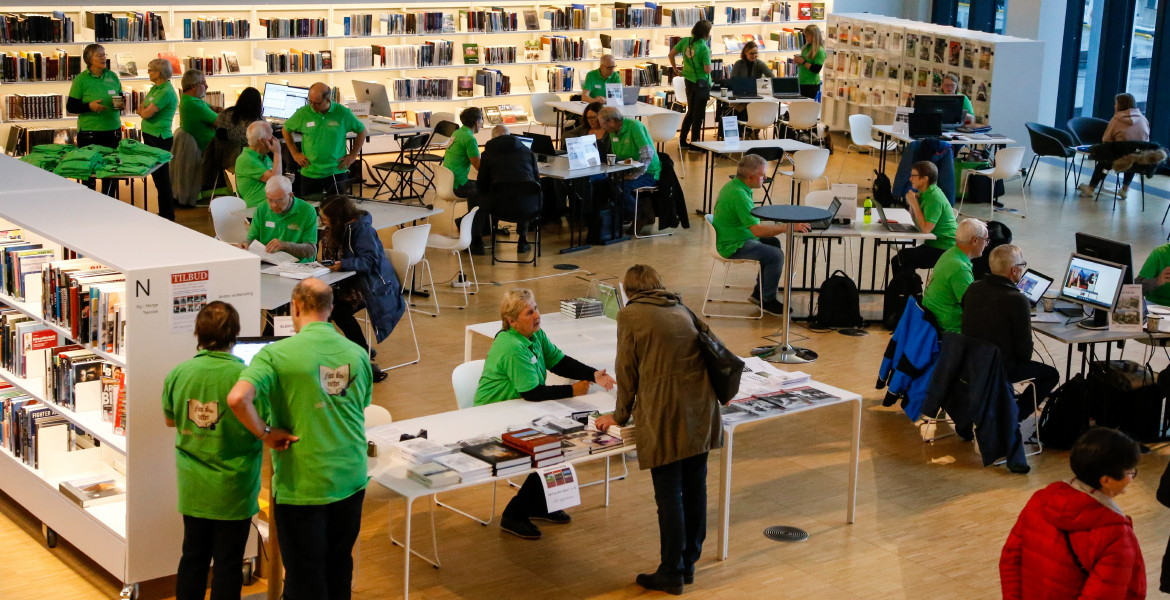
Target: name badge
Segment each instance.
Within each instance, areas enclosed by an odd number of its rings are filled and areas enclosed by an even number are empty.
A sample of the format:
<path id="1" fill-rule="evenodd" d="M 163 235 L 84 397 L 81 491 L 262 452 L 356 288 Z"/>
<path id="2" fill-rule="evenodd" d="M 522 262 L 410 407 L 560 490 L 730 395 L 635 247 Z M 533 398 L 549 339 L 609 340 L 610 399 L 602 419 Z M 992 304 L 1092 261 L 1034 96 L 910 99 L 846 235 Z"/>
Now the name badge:
<path id="1" fill-rule="evenodd" d="M 537 363 L 537 359 L 535 356 L 531 356 L 533 357 L 530 357 L 530 361 L 532 364 L 536 364 Z"/>
<path id="2" fill-rule="evenodd" d="M 269 228 L 275 228 L 275 222 L 271 221 L 266 221 L 265 226 Z"/>
<path id="3" fill-rule="evenodd" d="M 314 127 L 316 126 L 316 122 L 314 121 L 309 121 L 305 123 L 305 127 Z"/>
<path id="4" fill-rule="evenodd" d="M 116 91 L 111 89 L 108 89 L 107 91 L 110 96 L 112 96 L 116 95 Z"/>

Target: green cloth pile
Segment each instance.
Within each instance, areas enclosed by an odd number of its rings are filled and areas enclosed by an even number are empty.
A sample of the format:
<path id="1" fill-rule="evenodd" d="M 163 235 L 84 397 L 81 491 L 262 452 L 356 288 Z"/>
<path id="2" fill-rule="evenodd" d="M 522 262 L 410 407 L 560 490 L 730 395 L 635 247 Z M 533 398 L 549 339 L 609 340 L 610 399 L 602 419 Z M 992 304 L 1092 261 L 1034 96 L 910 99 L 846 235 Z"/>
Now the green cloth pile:
<path id="1" fill-rule="evenodd" d="M 122 156 L 129 155 L 151 157 L 155 163 L 168 163 L 172 158 L 172 153 L 162 149 L 153 147 L 136 140 L 130 139 L 121 140 L 117 149 L 118 155 Z"/>
<path id="2" fill-rule="evenodd" d="M 19 159 L 27 163 L 49 171 L 53 171 L 67 153 L 75 149 L 73 145 L 55 144 L 36 145 L 32 151 Z"/>
<path id="3" fill-rule="evenodd" d="M 96 144 L 75 149 L 64 156 L 53 172 L 60 176 L 75 179 L 89 179 L 95 170 L 101 167 L 105 155 L 114 152 L 110 149 Z"/>
<path id="4" fill-rule="evenodd" d="M 133 139 L 122 139 L 115 151 L 97 144 L 79 148 L 70 145 L 48 144 L 35 146 L 32 152 L 24 156 L 21 160 L 67 178 L 83 180 L 93 177 L 102 178 L 121 178 L 144 175 L 151 172 L 157 165 L 167 163 L 173 158 L 170 152 L 149 146 Z"/>

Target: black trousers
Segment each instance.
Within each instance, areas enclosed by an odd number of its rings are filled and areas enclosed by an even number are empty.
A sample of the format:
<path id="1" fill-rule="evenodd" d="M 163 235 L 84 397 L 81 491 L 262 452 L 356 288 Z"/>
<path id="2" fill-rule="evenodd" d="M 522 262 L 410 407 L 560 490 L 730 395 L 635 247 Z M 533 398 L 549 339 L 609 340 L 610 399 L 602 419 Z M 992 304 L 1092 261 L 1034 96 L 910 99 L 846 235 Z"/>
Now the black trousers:
<path id="1" fill-rule="evenodd" d="M 901 249 L 890 262 L 892 274 L 919 269 L 932 269 L 945 250 L 924 245 Z"/>
<path id="2" fill-rule="evenodd" d="M 335 293 L 333 309 L 330 317 L 346 338 L 360 346 L 366 351 L 369 347 L 363 329 L 356 320 L 355 314 L 364 308 L 364 305 L 355 305 L 349 299 L 351 295 L 348 291 L 344 293 Z M 342 286 L 346 286 L 349 279 L 338 282 Z M 358 277 L 363 276 L 358 273 Z"/>
<path id="3" fill-rule="evenodd" d="M 1030 415 L 1034 406 L 1047 398 L 1059 382 L 1059 372 L 1056 368 L 1037 361 L 1029 361 L 1010 368 L 1005 371 L 1010 382 L 1016 382 L 1033 378 L 1037 400 L 1033 399 L 1031 390 L 1017 397 L 1017 405 L 1019 410 L 1018 420 L 1023 421 Z"/>
<path id="4" fill-rule="evenodd" d="M 685 143 L 689 131 L 691 141 L 701 140 L 701 131 L 705 120 L 706 108 L 710 95 L 710 89 L 709 84 L 701 88 L 697 83 L 687 80 L 685 84 L 687 109 L 680 131 L 680 143 Z"/>
<path id="5" fill-rule="evenodd" d="M 1102 163 L 1096 163 L 1090 180 L 1089 185 L 1094 188 L 1104 180 L 1108 171 Z M 1122 173 L 1123 183 L 1124 187 L 1129 187 L 1136 173 L 1129 171 Z"/>
<path id="6" fill-rule="evenodd" d="M 121 130 L 111 130 L 109 131 L 79 131 L 77 135 L 77 146 L 82 147 L 90 145 L 98 145 L 112 149 L 116 149 L 121 138 Z M 102 194 L 117 198 L 118 180 L 110 178 L 111 179 L 102 179 Z M 95 189 L 96 185 L 93 177 L 81 182 L 91 189 Z"/>
<path id="7" fill-rule="evenodd" d="M 538 476 L 534 473 L 530 473 L 515 496 L 504 509 L 503 516 L 512 519 L 522 520 L 534 516 L 544 515 L 548 512 L 542 484 Z"/>
<path id="8" fill-rule="evenodd" d="M 815 99 L 821 87 L 821 84 L 799 84 L 799 91 L 800 95 L 810 99 Z"/>
<path id="9" fill-rule="evenodd" d="M 365 490 L 362 489 L 345 499 L 325 505 L 291 505 L 276 503 L 275 516 L 278 532 L 278 539 L 285 569 L 285 600 L 350 600 L 353 565 L 352 550 L 360 529 L 362 508 Z"/>
<path id="10" fill-rule="evenodd" d="M 174 200 L 169 171 L 169 164 L 164 164 L 151 175 L 156 188 L 158 208 L 158 215 L 171 221 L 175 221 Z M 173 144 L 173 138 L 161 138 L 142 132 L 143 144 L 171 152 Z"/>
<path id="11" fill-rule="evenodd" d="M 214 520 L 184 515 L 184 535 L 181 560 L 178 569 L 176 584 L 176 600 L 204 600 L 209 566 L 214 560 L 210 600 L 237 600 L 241 598 L 243 556 L 248 538 L 251 519 L 237 520 Z"/>
<path id="12" fill-rule="evenodd" d="M 302 197 L 313 194 L 340 194 L 347 195 L 350 188 L 349 172 L 347 172 L 324 178 L 313 178 L 305 176 L 303 172 L 297 175 L 297 185 L 299 189 L 298 197 Z"/>
<path id="13" fill-rule="evenodd" d="M 660 533 L 660 564 L 656 574 L 678 581 L 684 575 L 694 573 L 694 566 L 700 557 L 706 533 L 707 496 L 706 485 L 708 452 L 651 469 Z"/>

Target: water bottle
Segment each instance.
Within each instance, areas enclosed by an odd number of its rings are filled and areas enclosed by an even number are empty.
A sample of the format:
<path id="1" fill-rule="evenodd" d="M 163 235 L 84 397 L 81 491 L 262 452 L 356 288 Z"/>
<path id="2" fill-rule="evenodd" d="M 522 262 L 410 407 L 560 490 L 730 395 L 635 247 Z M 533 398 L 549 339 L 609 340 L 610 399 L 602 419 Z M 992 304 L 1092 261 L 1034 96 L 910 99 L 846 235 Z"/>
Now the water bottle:
<path id="1" fill-rule="evenodd" d="M 864 202 L 863 207 L 863 222 L 866 224 L 870 224 L 872 220 L 872 209 L 873 205 L 871 197 L 867 197 Z"/>

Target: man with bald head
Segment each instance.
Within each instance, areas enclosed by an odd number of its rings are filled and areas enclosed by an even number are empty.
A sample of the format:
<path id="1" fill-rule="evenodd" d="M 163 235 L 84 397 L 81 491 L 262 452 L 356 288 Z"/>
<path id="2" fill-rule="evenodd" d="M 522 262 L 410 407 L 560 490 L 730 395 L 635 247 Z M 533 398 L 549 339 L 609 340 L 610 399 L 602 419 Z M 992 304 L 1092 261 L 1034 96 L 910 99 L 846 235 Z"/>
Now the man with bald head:
<path id="1" fill-rule="evenodd" d="M 265 184 L 272 176 L 281 174 L 282 158 L 280 143 L 273 134 L 271 126 L 267 121 L 259 120 L 250 124 L 246 131 L 247 147 L 243 149 L 237 158 L 235 167 L 236 185 L 239 195 L 251 209 L 265 203 Z"/>
<path id="2" fill-rule="evenodd" d="M 582 86 L 582 101 L 588 103 L 599 101 L 603 103 L 606 101 L 606 84 L 623 84 L 620 75 L 616 69 L 616 62 L 612 54 L 606 54 L 601 57 L 598 69 L 589 71 L 585 76 Z"/>
<path id="3" fill-rule="evenodd" d="M 481 208 L 475 220 L 470 251 L 474 254 L 481 254 L 485 252 L 481 237 L 489 232 L 486 225 L 489 212 L 508 221 L 516 220 L 519 239 L 518 252 L 523 253 L 529 250 L 530 246 L 526 239 L 529 222 L 524 216 L 535 216 L 539 208 L 539 196 L 517 194 L 516 183 L 538 181 L 539 175 L 535 154 L 516 137 L 510 134 L 508 128 L 501 124 L 492 128 L 492 139 L 485 144 L 478 168 L 478 176 L 476 182 L 477 194 L 473 206 L 477 205 Z"/>
<path id="4" fill-rule="evenodd" d="M 365 127 L 348 108 L 332 100 L 332 90 L 328 85 L 318 82 L 310 87 L 307 104 L 299 109 L 284 123 L 283 136 L 293 158 L 301 167 L 298 183 L 300 196 L 321 193 L 333 193 L 346 194 L 348 190 L 349 168 L 360 155 L 365 139 Z M 348 132 L 357 134 L 349 151 L 345 151 Z M 300 133 L 302 138 L 300 149 L 294 142 L 294 133 Z"/>
<path id="5" fill-rule="evenodd" d="M 353 568 L 352 549 L 359 531 L 367 475 L 364 409 L 371 403 L 372 375 L 367 352 L 341 334 L 328 322 L 333 304 L 332 289 L 319 279 L 308 278 L 295 285 L 290 308 L 296 335 L 267 345 L 252 360 L 228 395 L 228 404 L 241 423 L 272 450 L 276 523 L 286 577 L 284 597 L 289 600 L 349 600 Z M 268 406 L 268 422 L 261 418 L 256 407 L 257 400 Z"/>

